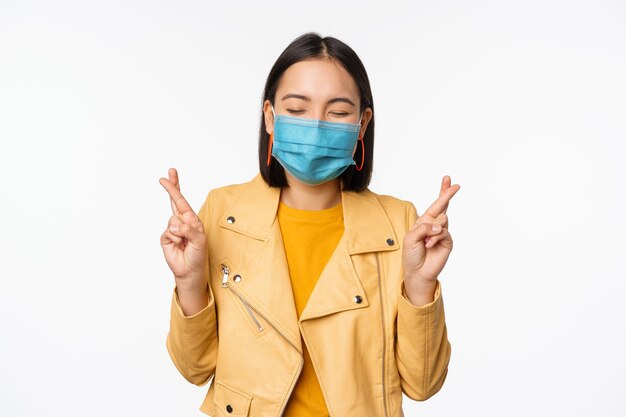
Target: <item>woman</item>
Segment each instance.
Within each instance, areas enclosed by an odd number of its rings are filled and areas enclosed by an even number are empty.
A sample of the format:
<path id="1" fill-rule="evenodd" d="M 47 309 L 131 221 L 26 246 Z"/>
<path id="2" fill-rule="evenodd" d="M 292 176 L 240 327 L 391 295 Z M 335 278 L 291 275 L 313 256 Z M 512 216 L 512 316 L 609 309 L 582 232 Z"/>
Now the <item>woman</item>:
<path id="1" fill-rule="evenodd" d="M 187 380 L 201 387 L 212 380 L 200 410 L 212 416 L 402 416 L 402 393 L 421 402 L 439 391 L 446 377 L 451 352 L 438 277 L 453 247 L 446 212 L 449 200 L 460 188 L 444 176 L 439 197 L 419 218 L 412 203 L 368 190 L 372 170 L 374 131 L 374 107 L 366 70 L 353 50 L 338 39 L 307 33 L 294 40 L 278 58 L 268 77 L 264 92 L 259 145 L 259 174 L 246 183 L 229 185 L 210 190 L 197 216 L 181 193 L 176 169 L 169 169 L 169 180 L 161 177 L 160 182 L 170 195 L 173 213 L 161 238 L 165 258 L 175 277 L 167 349 L 176 367 Z"/>

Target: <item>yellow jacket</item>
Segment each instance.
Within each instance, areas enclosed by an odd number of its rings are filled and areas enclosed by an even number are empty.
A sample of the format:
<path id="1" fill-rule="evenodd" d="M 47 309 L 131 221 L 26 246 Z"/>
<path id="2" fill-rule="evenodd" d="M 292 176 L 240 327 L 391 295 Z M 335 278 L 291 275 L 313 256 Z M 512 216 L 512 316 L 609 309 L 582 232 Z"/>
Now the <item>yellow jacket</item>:
<path id="1" fill-rule="evenodd" d="M 451 350 L 447 335 L 441 285 L 437 280 L 434 302 L 419 307 L 410 303 L 404 291 L 402 267 L 402 244 L 405 233 L 418 217 L 413 203 L 370 191 L 342 191 L 345 231 L 316 285 L 299 320 L 296 313 L 287 264 L 276 214 L 281 188 L 269 187 L 258 173 L 250 182 L 219 187 L 210 191 L 198 214 L 205 228 L 209 252 L 209 305 L 192 316 L 184 317 L 175 288 L 172 295 L 170 328 L 166 342 L 168 352 L 178 371 L 191 383 L 201 386 L 212 380 L 200 410 L 211 416 L 281 417 L 303 365 L 300 331 L 307 345 L 331 417 L 369 416 L 402 417 L 402 391 L 411 399 L 423 402 L 439 391 L 446 379 Z"/>

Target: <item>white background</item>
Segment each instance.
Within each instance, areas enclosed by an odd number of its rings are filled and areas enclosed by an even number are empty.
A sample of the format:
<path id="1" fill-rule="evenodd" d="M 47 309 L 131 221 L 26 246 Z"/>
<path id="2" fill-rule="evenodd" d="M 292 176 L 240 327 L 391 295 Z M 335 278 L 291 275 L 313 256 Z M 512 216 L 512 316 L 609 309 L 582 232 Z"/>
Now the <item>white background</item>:
<path id="1" fill-rule="evenodd" d="M 262 89 L 271 66 L 288 43 L 307 30 L 338 38 L 354 48 L 368 70 L 375 102 L 376 148 L 373 191 L 413 201 L 421 214 L 436 197 L 443 174 L 462 186 L 448 209 L 455 247 L 441 277 L 452 356 L 443 390 L 424 403 L 404 398 L 406 416 L 625 416 L 626 310 L 624 162 L 626 133 L 626 4 L 618 1 L 415 1 L 383 6 L 383 2 L 232 2 L 228 5 L 197 1 L 0 1 L 0 280 L 0 416 L 203 416 L 198 409 L 208 386 L 197 387 L 183 380 L 168 356 L 165 345 L 173 280 L 158 241 L 171 213 L 168 195 L 158 181 L 171 166 L 179 169 L 182 192 L 197 210 L 211 188 L 249 180 L 258 172 L 257 145 Z"/>

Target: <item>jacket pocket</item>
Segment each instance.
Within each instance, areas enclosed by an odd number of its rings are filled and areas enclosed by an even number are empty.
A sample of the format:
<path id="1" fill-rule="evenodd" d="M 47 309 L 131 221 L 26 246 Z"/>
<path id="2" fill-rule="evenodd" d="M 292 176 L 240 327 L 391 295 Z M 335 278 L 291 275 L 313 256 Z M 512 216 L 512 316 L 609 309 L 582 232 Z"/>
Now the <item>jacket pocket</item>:
<path id="1" fill-rule="evenodd" d="M 214 402 L 216 406 L 216 416 L 247 417 L 249 413 L 250 404 L 253 397 L 221 381 L 216 381 L 215 386 L 215 391 Z"/>

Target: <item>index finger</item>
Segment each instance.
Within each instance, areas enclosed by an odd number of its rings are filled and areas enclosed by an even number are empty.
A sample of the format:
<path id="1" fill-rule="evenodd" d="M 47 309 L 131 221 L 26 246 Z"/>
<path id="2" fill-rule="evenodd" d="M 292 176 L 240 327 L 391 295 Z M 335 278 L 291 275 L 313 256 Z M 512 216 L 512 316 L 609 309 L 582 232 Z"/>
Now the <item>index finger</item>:
<path id="1" fill-rule="evenodd" d="M 180 185 L 177 170 L 174 168 L 170 168 L 168 171 L 169 177 L 169 181 L 173 183 L 180 192 Z M 175 206 L 172 198 L 170 198 L 170 202 L 173 214 L 177 216 L 176 217 L 180 218 L 180 214 Z"/>
<path id="2" fill-rule="evenodd" d="M 446 190 L 450 187 L 451 183 L 451 178 L 447 175 L 443 177 L 440 189 L 440 196 L 444 194 Z M 448 203 L 446 203 L 442 213 L 444 213 L 447 211 Z"/>
<path id="3" fill-rule="evenodd" d="M 187 201 L 173 183 L 168 180 L 164 178 L 160 178 L 159 181 L 169 194 L 172 201 L 179 214 L 178 217 L 182 219 L 183 215 L 188 212 L 193 212 L 192 208 Z"/>
<path id="4" fill-rule="evenodd" d="M 456 193 L 461 187 L 457 184 L 448 187 L 444 189 L 445 185 L 443 183 L 439 198 L 432 203 L 430 207 L 426 210 L 424 214 L 427 214 L 435 218 L 441 214 L 446 212 L 448 205 L 449 201 Z"/>

